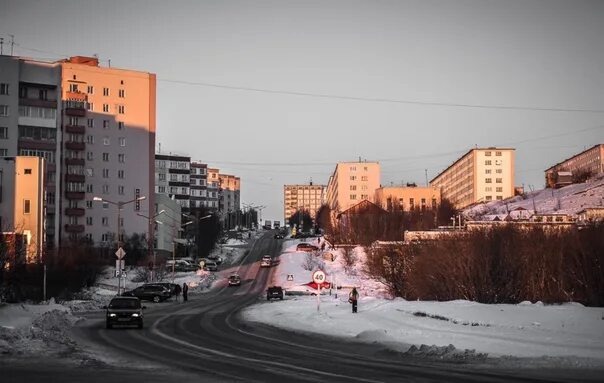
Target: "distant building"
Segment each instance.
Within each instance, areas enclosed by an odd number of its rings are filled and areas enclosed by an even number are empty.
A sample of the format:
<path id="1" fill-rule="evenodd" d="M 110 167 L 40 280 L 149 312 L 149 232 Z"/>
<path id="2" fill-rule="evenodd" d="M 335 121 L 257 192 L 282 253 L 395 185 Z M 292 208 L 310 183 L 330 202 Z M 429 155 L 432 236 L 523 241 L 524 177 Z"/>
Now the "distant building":
<path id="1" fill-rule="evenodd" d="M 376 189 L 374 201 L 384 209 L 391 211 L 397 209 L 405 211 L 411 211 L 417 209 L 435 209 L 440 205 L 441 197 L 440 189 L 433 187 L 428 187 L 393 186 L 389 187 L 383 187 Z"/>
<path id="2" fill-rule="evenodd" d="M 12 234 L 13 239 L 23 241 L 24 260 L 30 263 L 36 263 L 42 260 L 45 248 L 45 202 L 44 198 L 45 192 L 45 160 L 41 157 L 15 156 L 17 157 L 0 157 L 0 231 L 7 235 Z"/>
<path id="3" fill-rule="evenodd" d="M 515 164 L 515 149 L 489 147 L 491 148 L 476 148 L 469 151 L 430 181 L 430 186 L 440 189 L 442 199 L 448 199 L 458 210 L 478 202 L 486 202 L 494 200 L 502 200 L 514 196 L 515 192 L 514 184 Z"/>
<path id="4" fill-rule="evenodd" d="M 374 198 L 375 190 L 380 187 L 380 164 L 377 162 L 339 162 L 329 179 L 326 192 L 327 204 L 335 215 L 346 210 L 364 200 L 374 202 Z"/>
<path id="5" fill-rule="evenodd" d="M 326 185 L 316 185 L 311 182 L 308 184 L 304 184 L 284 185 L 284 222 L 287 222 L 289 218 L 298 211 L 303 210 L 308 211 L 308 212 L 313 220 L 316 218 L 316 214 L 321 205 L 325 203 L 326 191 Z"/>
<path id="6" fill-rule="evenodd" d="M 604 221 L 604 207 L 589 207 L 584 209 L 583 209 L 577 213 L 578 221 L 582 223 L 585 223 L 597 221 Z"/>
<path id="7" fill-rule="evenodd" d="M 217 212 L 219 209 L 220 192 L 220 188 L 219 169 L 215 168 L 209 168 L 208 166 L 207 171 L 207 206 L 212 210 Z"/>
<path id="8" fill-rule="evenodd" d="M 157 215 L 153 223 L 155 230 L 154 247 L 157 255 L 163 257 L 171 256 L 174 249 L 173 240 L 179 237 L 182 220 L 182 211 L 181 204 L 176 200 L 174 200 L 167 195 L 162 193 L 157 193 L 156 196 L 154 215 Z M 158 213 L 164 211 L 161 215 Z"/>
<path id="9" fill-rule="evenodd" d="M 155 154 L 155 193 L 164 194 L 175 200 L 181 207 L 183 212 L 188 212 L 190 205 L 190 191 L 191 183 L 190 179 L 191 173 L 191 159 L 187 156 Z"/>
<path id="10" fill-rule="evenodd" d="M 221 218 L 223 222 L 223 228 L 231 229 L 242 224 L 242 215 L 240 209 L 240 178 L 233 175 L 219 173 L 219 211 L 221 214 Z"/>
<path id="11" fill-rule="evenodd" d="M 563 186 L 573 181 L 572 178 L 586 176 L 587 178 L 604 173 L 604 144 L 598 144 L 567 159 L 545 170 L 545 179 L 547 187 L 553 188 Z M 569 180 L 563 180 L 564 177 L 572 179 Z M 563 172 L 571 172 L 569 174 Z"/>
<path id="12" fill-rule="evenodd" d="M 207 170 L 207 164 L 196 162 L 191 162 L 190 177 L 190 208 L 208 207 L 207 178 L 208 173 Z"/>

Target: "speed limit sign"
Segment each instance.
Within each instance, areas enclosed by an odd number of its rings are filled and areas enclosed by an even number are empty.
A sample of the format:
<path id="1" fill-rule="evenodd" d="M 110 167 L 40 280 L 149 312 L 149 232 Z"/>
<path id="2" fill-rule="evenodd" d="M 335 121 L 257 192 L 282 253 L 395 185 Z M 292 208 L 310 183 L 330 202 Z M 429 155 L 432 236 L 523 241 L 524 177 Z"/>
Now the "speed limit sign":
<path id="1" fill-rule="evenodd" d="M 318 284 L 325 282 L 325 274 L 322 270 L 318 270 L 314 272 L 312 277 L 314 282 Z"/>

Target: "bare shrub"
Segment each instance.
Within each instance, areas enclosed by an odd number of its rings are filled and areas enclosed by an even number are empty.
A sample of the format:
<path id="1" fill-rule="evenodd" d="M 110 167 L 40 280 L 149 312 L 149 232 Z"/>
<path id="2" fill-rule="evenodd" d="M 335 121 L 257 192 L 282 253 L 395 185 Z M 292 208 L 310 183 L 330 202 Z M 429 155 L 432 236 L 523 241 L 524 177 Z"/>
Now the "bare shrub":
<path id="1" fill-rule="evenodd" d="M 349 248 L 345 247 L 341 249 L 343 254 L 345 272 L 350 273 L 351 269 L 353 268 L 357 261 L 357 257 L 353 250 Z"/>

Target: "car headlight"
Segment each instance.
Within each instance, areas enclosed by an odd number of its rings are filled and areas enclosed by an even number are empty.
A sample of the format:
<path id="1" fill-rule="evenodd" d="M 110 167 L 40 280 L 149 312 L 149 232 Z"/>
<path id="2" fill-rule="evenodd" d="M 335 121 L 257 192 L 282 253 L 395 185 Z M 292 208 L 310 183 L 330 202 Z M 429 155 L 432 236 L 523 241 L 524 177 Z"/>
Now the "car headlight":
<path id="1" fill-rule="evenodd" d="M 133 312 L 132 317 L 139 317 L 139 314 L 138 313 L 134 313 Z"/>
<path id="2" fill-rule="evenodd" d="M 111 313 L 110 312 L 109 317 L 115 317 L 118 316 L 114 313 Z"/>

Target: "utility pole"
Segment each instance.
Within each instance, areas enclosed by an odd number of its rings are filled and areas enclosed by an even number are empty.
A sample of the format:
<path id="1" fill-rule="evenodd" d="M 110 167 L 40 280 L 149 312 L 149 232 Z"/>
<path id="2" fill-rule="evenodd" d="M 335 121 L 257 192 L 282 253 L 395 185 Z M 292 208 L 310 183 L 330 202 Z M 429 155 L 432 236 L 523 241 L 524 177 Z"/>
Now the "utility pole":
<path id="1" fill-rule="evenodd" d="M 427 176 L 428 169 L 425 169 L 425 184 L 427 188 L 428 185 L 428 174 Z"/>
<path id="2" fill-rule="evenodd" d="M 3 48 L 4 38 L 0 37 L 0 55 L 4 54 L 3 53 Z"/>
<path id="3" fill-rule="evenodd" d="M 11 38 L 11 48 L 10 55 L 13 56 L 14 42 L 14 35 L 10 34 L 9 35 Z"/>

